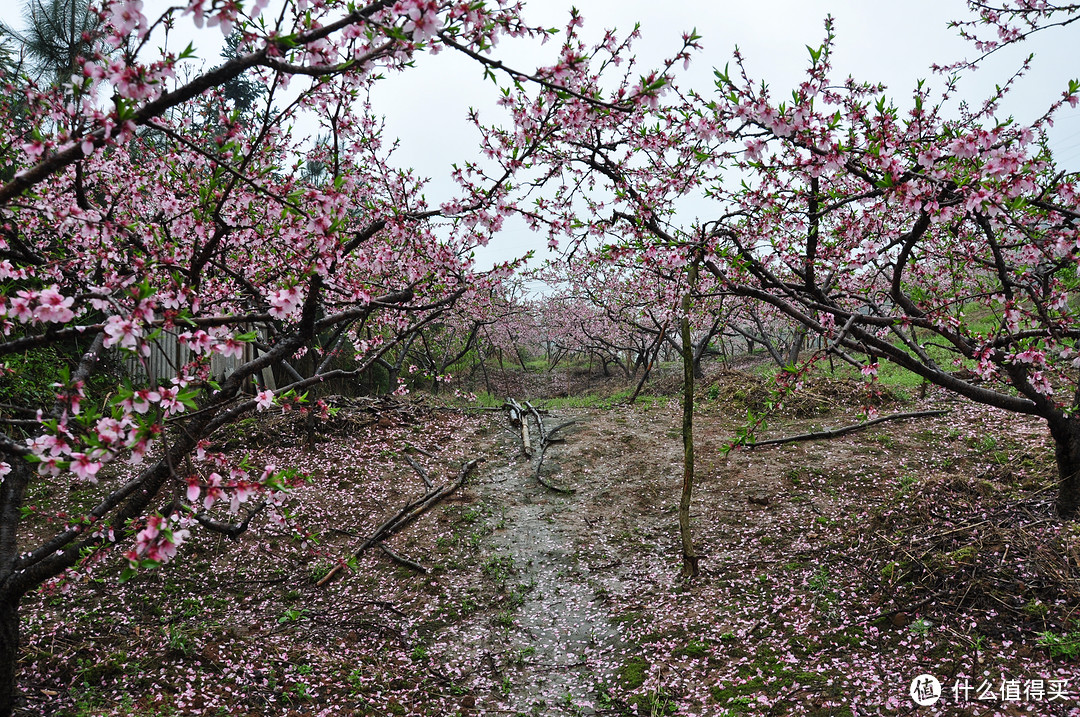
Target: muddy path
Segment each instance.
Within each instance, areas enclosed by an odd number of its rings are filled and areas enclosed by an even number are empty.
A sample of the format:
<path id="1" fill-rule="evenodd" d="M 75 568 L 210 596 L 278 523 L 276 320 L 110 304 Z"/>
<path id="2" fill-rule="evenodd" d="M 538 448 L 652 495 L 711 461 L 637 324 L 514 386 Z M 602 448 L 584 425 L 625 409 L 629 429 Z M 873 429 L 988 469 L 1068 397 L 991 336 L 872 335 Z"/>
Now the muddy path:
<path id="1" fill-rule="evenodd" d="M 531 715 L 548 714 L 587 715 L 610 713 L 626 708 L 614 696 L 620 685 L 640 680 L 625 634 L 625 615 L 614 607 L 615 601 L 629 597 L 627 571 L 640 574 L 661 570 L 671 536 L 671 498 L 643 489 L 639 480 L 628 484 L 628 475 L 644 478 L 677 459 L 676 442 L 670 438 L 670 411 L 658 409 L 652 419 L 634 412 L 577 409 L 544 417 L 546 427 L 574 420 L 562 433 L 565 439 L 548 449 L 542 468 L 547 482 L 573 490 L 572 494 L 555 491 L 536 481 L 536 458 L 524 458 L 519 435 L 501 415 L 488 419 L 489 435 L 483 446 L 487 463 L 471 487 L 477 504 L 490 506 L 494 529 L 482 545 L 484 574 L 506 598 L 500 611 L 477 615 L 472 627 L 457 625 L 445 635 L 449 654 L 469 655 L 475 661 L 487 660 L 493 680 L 486 699 L 476 699 L 476 708 Z M 628 488 L 640 513 L 630 516 L 624 493 Z M 624 552 L 629 543 L 638 550 L 631 562 Z M 652 545 L 640 541 L 644 535 L 651 539 L 662 536 L 662 542 Z M 643 419 L 659 432 L 641 429 Z"/>
<path id="2" fill-rule="evenodd" d="M 887 426 L 840 441 L 822 441 L 722 456 L 719 447 L 731 437 L 730 420 L 705 408 L 698 420 L 697 484 L 692 515 L 696 543 L 703 558 L 703 575 L 691 584 L 679 580 L 676 514 L 681 458 L 678 406 L 673 402 L 649 407 L 563 410 L 545 419 L 549 426 L 571 419 L 577 422 L 544 461 L 547 481 L 574 489 L 570 496 L 554 492 L 537 483 L 533 461 L 523 458 L 519 437 L 502 416 L 490 416 L 482 447 L 488 462 L 472 488 L 478 503 L 497 507 L 498 525 L 482 545 L 485 573 L 504 571 L 503 588 L 512 597 L 490 621 L 484 647 L 493 655 L 493 685 L 471 682 L 477 712 L 518 715 L 669 714 L 778 714 L 772 700 L 805 707 L 810 714 L 839 714 L 849 703 L 884 711 L 903 702 L 905 676 L 928 653 L 945 656 L 944 637 L 933 629 L 940 617 L 924 622 L 903 612 L 903 590 L 857 564 L 859 550 L 841 555 L 864 529 L 876 526 L 882 505 L 896 506 L 915 477 L 962 475 L 977 471 L 993 482 L 994 471 L 979 465 L 979 428 L 997 420 L 981 411 L 963 435 L 948 427 L 955 416 Z M 896 663 L 857 690 L 825 682 L 834 662 L 866 670 L 861 661 L 876 665 L 883 653 Z M 789 434 L 859 420 L 851 409 L 786 419 L 781 430 Z M 964 672 L 970 660 L 964 639 L 931 669 Z M 939 453 L 921 450 L 931 436 L 945 436 Z M 885 628 L 865 626 L 865 615 L 886 614 Z M 1011 449 L 996 458 L 1005 466 L 1016 463 Z M 912 638 L 926 643 L 913 650 Z"/>
<path id="3" fill-rule="evenodd" d="M 489 571 L 505 570 L 513 582 L 507 589 L 518 592 L 513 610 L 497 614 L 490 639 L 497 652 L 504 656 L 504 688 L 509 708 L 515 712 L 553 714 L 595 714 L 594 707 L 603 698 L 602 691 L 615 677 L 605 657 L 623 647 L 621 637 L 603 603 L 603 596 L 596 583 L 588 580 L 589 567 L 582 565 L 579 550 L 581 535 L 575 516 L 575 496 L 557 495 L 536 483 L 527 466 L 508 466 L 494 471 L 480 490 L 485 500 L 500 502 L 505 526 L 495 532 L 488 541 L 493 555 L 485 564 Z"/>

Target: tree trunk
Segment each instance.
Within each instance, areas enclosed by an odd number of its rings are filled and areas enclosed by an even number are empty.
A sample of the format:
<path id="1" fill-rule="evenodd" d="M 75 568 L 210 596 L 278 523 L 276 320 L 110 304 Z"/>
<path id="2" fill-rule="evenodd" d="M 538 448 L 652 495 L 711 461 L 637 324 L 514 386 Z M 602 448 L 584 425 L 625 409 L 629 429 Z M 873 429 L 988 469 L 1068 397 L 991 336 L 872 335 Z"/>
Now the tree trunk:
<path id="1" fill-rule="evenodd" d="M 478 354 L 479 364 L 484 378 L 485 388 L 486 392 L 490 395 L 494 395 L 486 367 L 486 356 L 478 350 Z"/>
<path id="2" fill-rule="evenodd" d="M 797 363 L 805 341 L 808 332 L 805 326 L 800 325 L 796 330 L 796 332 L 788 348 L 787 353 L 785 358 L 787 366 L 793 366 Z"/>
<path id="3" fill-rule="evenodd" d="M 15 681 L 19 648 L 19 636 L 20 630 L 18 608 L 19 599 L 15 597 L 5 596 L 0 599 L 0 717 L 12 717 L 18 695 Z"/>
<path id="4" fill-rule="evenodd" d="M 1050 421 L 1050 430 L 1055 443 L 1055 450 L 1060 482 L 1057 500 L 1057 511 L 1060 517 L 1067 519 L 1075 519 L 1080 517 L 1080 416 Z"/>
<path id="5" fill-rule="evenodd" d="M 698 380 L 704 380 L 704 373 L 702 365 L 702 360 L 705 354 L 705 347 L 702 347 L 702 350 L 698 351 L 692 349 L 692 366 L 694 378 Z"/>
<path id="6" fill-rule="evenodd" d="M 699 559 L 694 549 L 690 525 L 690 507 L 694 478 L 694 461 L 693 428 L 695 363 L 689 318 L 693 288 L 697 277 L 697 264 L 696 259 L 689 268 L 688 285 L 687 293 L 682 298 L 681 336 L 683 365 L 684 371 L 682 432 L 684 452 L 683 481 L 678 514 L 683 558 L 682 576 L 689 579 L 697 576 Z"/>

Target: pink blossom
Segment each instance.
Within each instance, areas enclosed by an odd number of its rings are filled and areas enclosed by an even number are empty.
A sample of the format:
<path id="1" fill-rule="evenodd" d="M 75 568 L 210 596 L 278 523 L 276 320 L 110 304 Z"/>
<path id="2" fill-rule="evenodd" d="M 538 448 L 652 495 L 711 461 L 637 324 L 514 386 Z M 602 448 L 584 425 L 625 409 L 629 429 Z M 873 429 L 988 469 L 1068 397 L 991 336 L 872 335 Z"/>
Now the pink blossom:
<path id="1" fill-rule="evenodd" d="M 754 138 L 756 139 L 747 139 L 744 144 L 746 148 L 745 155 L 747 160 L 753 162 L 760 162 L 762 158 L 762 154 L 766 145 L 763 140 Z"/>
<path id="2" fill-rule="evenodd" d="M 179 339 L 182 344 L 186 344 L 193 354 L 198 355 L 209 352 L 213 345 L 213 339 L 209 334 L 202 330 L 198 330 L 192 333 L 180 335 Z"/>
<path id="3" fill-rule="evenodd" d="M 217 348 L 223 357 L 234 357 L 242 360 L 246 344 L 237 340 L 230 336 L 223 342 L 218 344 Z"/>
<path id="4" fill-rule="evenodd" d="M 78 452 L 71 455 L 72 460 L 70 466 L 72 472 L 79 478 L 83 480 L 87 480 L 93 483 L 97 482 L 96 475 L 102 465 L 99 462 L 92 460 L 86 453 Z"/>
<path id="5" fill-rule="evenodd" d="M 105 417 L 98 420 L 96 424 L 96 431 L 98 440 L 105 444 L 117 442 L 123 434 L 123 428 L 120 422 L 112 418 Z"/>
<path id="6" fill-rule="evenodd" d="M 106 338 L 103 345 L 108 348 L 118 344 L 123 348 L 134 349 L 137 345 L 139 339 L 142 335 L 142 329 L 129 319 L 124 319 L 114 314 L 107 319 L 105 327 Z"/>
<path id="7" fill-rule="evenodd" d="M 294 312 L 298 306 L 302 303 L 303 298 L 297 286 L 287 288 L 272 292 L 268 296 L 270 305 L 269 314 L 275 318 L 280 319 L 284 319 Z"/>
<path id="8" fill-rule="evenodd" d="M 407 19 L 401 30 L 412 36 L 414 42 L 423 42 L 430 38 L 438 32 L 441 26 L 441 22 L 438 15 L 438 6 L 428 0 L 402 0 L 394 5 L 394 12 L 404 15 Z"/>
<path id="9" fill-rule="evenodd" d="M 262 411 L 272 406 L 274 402 L 274 395 L 273 391 L 267 390 L 263 390 L 256 395 L 257 410 Z"/>
<path id="10" fill-rule="evenodd" d="M 32 162 L 44 154 L 45 150 L 45 143 L 40 140 L 34 140 L 24 144 L 22 148 Z"/>
<path id="11" fill-rule="evenodd" d="M 38 305 L 34 312 L 34 317 L 43 323 L 65 323 L 73 319 L 75 314 L 70 308 L 74 302 L 74 298 L 61 296 L 55 285 L 41 291 L 37 297 Z"/>
<path id="12" fill-rule="evenodd" d="M 147 22 L 146 18 L 142 13 L 143 4 L 142 0 L 119 0 L 112 5 L 110 20 L 117 34 L 121 36 L 130 34 L 134 30 L 138 30 L 138 37 L 144 37 L 145 29 Z"/>
<path id="13" fill-rule="evenodd" d="M 224 494 L 221 488 L 222 482 L 222 477 L 215 472 L 210 474 L 207 483 L 206 491 L 203 500 L 203 505 L 205 509 L 209 510 L 214 504 Z"/>
<path id="14" fill-rule="evenodd" d="M 1030 348 L 1014 355 L 1014 360 L 1020 363 L 1024 363 L 1031 364 L 1036 367 L 1040 367 L 1045 365 L 1045 352 L 1034 348 Z"/>
<path id="15" fill-rule="evenodd" d="M 179 388 L 173 387 L 171 388 L 164 388 L 159 391 L 160 397 L 160 407 L 164 410 L 166 415 L 171 415 L 184 412 L 186 409 L 185 405 L 178 399 Z"/>
<path id="16" fill-rule="evenodd" d="M 231 513 L 237 513 L 240 505 L 248 500 L 250 496 L 256 492 L 256 488 L 250 484 L 244 483 L 237 484 L 233 491 L 229 509 Z"/>
<path id="17" fill-rule="evenodd" d="M 201 491 L 198 476 L 192 475 L 188 477 L 187 482 L 186 497 L 189 502 L 195 502 L 198 498 Z"/>
<path id="18" fill-rule="evenodd" d="M 28 322 L 34 315 L 30 307 L 36 297 L 35 293 L 20 290 L 16 293 L 16 297 L 12 299 L 7 311 L 7 315 L 17 318 L 22 323 Z"/>
<path id="19" fill-rule="evenodd" d="M 149 409 L 151 404 L 161 401 L 161 395 L 156 391 L 148 389 L 137 389 L 130 400 L 131 408 L 136 412 L 140 414 L 145 414 Z"/>

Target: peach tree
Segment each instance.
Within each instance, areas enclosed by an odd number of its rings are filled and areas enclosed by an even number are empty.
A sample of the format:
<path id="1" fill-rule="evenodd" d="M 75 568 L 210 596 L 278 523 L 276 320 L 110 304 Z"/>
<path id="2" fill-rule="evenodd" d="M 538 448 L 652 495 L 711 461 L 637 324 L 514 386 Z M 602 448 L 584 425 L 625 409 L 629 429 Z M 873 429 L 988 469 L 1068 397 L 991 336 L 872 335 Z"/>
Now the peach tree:
<path id="1" fill-rule="evenodd" d="M 513 101 L 516 127 L 528 126 L 542 116 L 559 116 L 558 133 L 543 150 L 543 177 L 555 197 L 535 203 L 552 233 L 594 248 L 599 260 L 637 256 L 642 264 L 681 268 L 691 299 L 701 275 L 711 275 L 720 293 L 752 300 L 819 335 L 831 352 L 875 377 L 880 361 L 890 361 L 932 383 L 985 405 L 1045 419 L 1055 444 L 1059 477 L 1057 512 L 1072 519 L 1080 512 L 1080 311 L 1076 303 L 1080 250 L 1077 174 L 1059 166 L 1048 148 L 1047 131 L 1066 106 L 1077 106 L 1080 84 L 1073 80 L 1047 99 L 1042 115 L 1024 124 L 1001 112 L 1015 77 L 980 104 L 957 101 L 956 74 L 971 71 L 980 61 L 953 63 L 935 91 L 921 81 L 907 102 L 890 101 L 883 86 L 833 76 L 831 20 L 822 47 L 812 48 L 805 78 L 791 93 L 779 96 L 749 75 L 737 50 L 732 64 L 716 71 L 715 89 L 707 93 L 682 90 L 666 76 L 631 77 L 603 54 L 612 44 L 590 52 L 582 48 L 568 82 L 584 92 L 611 81 L 624 89 L 656 81 L 656 101 L 631 114 L 602 113 L 565 94 L 520 92 Z M 983 54 L 1077 18 L 1078 6 L 1006 1 L 999 3 L 969 3 L 973 19 L 958 23 Z M 680 312 L 691 316 L 692 300 Z"/>
<path id="2" fill-rule="evenodd" d="M 549 31 L 524 25 L 519 2 L 379 1 L 367 3 L 297 0 L 267 10 L 265 1 L 191 0 L 150 20 L 139 0 L 108 0 L 92 9 L 102 20 L 85 34 L 76 71 L 52 86 L 8 72 L 0 130 L 0 358 L 8 400 L 0 412 L 0 717 L 15 709 L 20 600 L 31 590 L 71 578 L 81 567 L 119 549 L 131 571 L 167 563 L 193 529 L 208 529 L 235 535 L 259 518 L 286 524 L 285 493 L 296 476 L 280 467 L 230 459 L 212 448 L 214 432 L 253 412 L 300 404 L 307 392 L 326 380 L 355 378 L 407 338 L 432 325 L 462 298 L 489 295 L 512 270 L 509 264 L 482 273 L 473 266 L 472 249 L 488 241 L 509 211 L 515 168 L 532 160 L 531 148 L 489 166 L 471 161 L 456 168 L 457 194 L 436 206 L 426 202 L 423 180 L 393 163 L 393 147 L 370 103 L 369 89 L 408 70 L 418 52 L 464 52 L 491 74 L 556 89 L 561 78 L 550 68 L 529 74 L 506 67 L 490 53 L 499 37 L 544 37 Z M 163 40 L 182 22 L 230 36 L 228 61 L 207 71 L 190 64 L 194 49 L 172 52 Z M 240 108 L 228 86 L 239 81 L 260 85 L 253 101 Z M 318 143 L 291 129 L 300 121 L 315 124 Z M 34 371 L 54 359 L 55 374 L 43 382 Z M 544 140 L 542 122 L 524 143 L 535 148 Z M 56 497 L 70 492 L 80 497 L 77 508 Z"/>

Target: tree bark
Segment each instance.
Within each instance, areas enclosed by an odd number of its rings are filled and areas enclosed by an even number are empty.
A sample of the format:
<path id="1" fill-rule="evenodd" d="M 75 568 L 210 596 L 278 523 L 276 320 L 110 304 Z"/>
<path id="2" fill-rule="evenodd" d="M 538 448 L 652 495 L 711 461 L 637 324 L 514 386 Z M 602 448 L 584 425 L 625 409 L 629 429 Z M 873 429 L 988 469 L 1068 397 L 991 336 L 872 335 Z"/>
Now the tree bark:
<path id="1" fill-rule="evenodd" d="M 1059 517 L 1066 519 L 1075 519 L 1080 517 L 1080 418 L 1075 417 L 1049 421 L 1049 426 L 1055 445 L 1056 460 L 1059 474 L 1059 488 L 1056 507 Z"/>
<path id="2" fill-rule="evenodd" d="M 18 693 L 15 681 L 19 648 L 20 630 L 18 607 L 19 597 L 2 596 L 0 600 L 0 717 L 12 717 Z"/>
<path id="3" fill-rule="evenodd" d="M 698 564 L 699 558 L 694 549 L 690 525 L 690 508 L 694 479 L 694 459 L 693 428 L 695 363 L 689 318 L 693 289 L 698 274 L 697 259 L 689 267 L 687 292 L 682 299 L 681 338 L 684 374 L 682 435 L 684 451 L 683 482 L 678 514 L 683 557 L 682 576 L 689 579 L 697 576 L 699 569 Z"/>
<path id="4" fill-rule="evenodd" d="M 786 365 L 791 366 L 797 364 L 801 352 L 808 332 L 805 326 L 801 325 L 796 328 L 795 334 L 787 350 L 785 359 Z"/>

